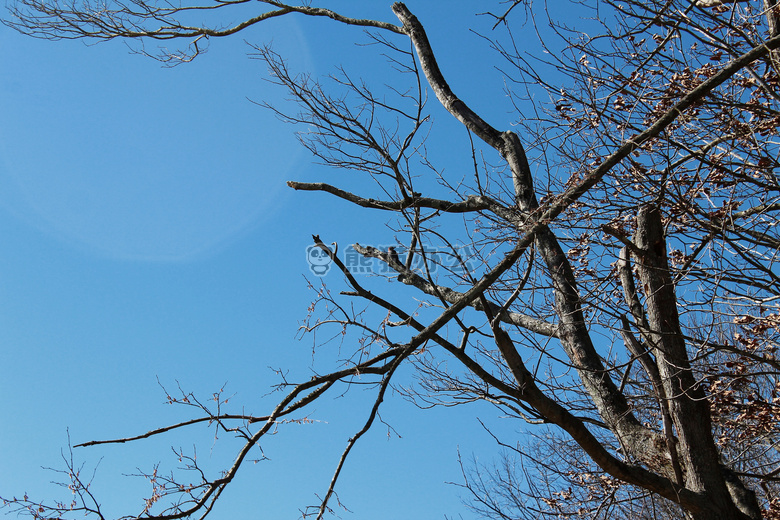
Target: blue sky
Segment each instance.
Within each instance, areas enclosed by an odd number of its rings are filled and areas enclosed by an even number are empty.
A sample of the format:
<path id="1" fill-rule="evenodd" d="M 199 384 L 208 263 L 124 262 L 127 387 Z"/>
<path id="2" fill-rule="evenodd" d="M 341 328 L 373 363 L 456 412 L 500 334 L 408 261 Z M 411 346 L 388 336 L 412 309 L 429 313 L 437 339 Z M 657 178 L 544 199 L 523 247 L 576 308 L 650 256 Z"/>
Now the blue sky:
<path id="1" fill-rule="evenodd" d="M 249 100 L 283 102 L 284 93 L 266 82 L 264 64 L 247 58 L 250 43 L 270 42 L 298 70 L 322 76 L 341 64 L 369 81 L 389 73 L 374 49 L 353 45 L 367 41 L 360 30 L 328 21 L 288 17 L 211 44 L 209 52 L 191 63 L 171 69 L 133 53 L 120 41 L 88 46 L 79 41 L 41 42 L 0 27 L 0 327 L 2 414 L 0 425 L 0 495 L 67 498 L 67 492 L 47 484 L 56 477 L 41 466 L 60 468 L 60 450 L 66 447 L 68 429 L 74 442 L 136 434 L 193 416 L 187 409 L 167 405 L 157 379 L 169 388 L 181 387 L 205 398 L 225 384 L 232 411 L 268 412 L 276 395 L 265 396 L 278 379 L 270 368 L 289 368 L 292 377 L 308 378 L 313 362 L 321 372 L 328 368 L 327 355 L 312 360 L 310 340 L 295 337 L 313 294 L 307 289 L 305 251 L 315 233 L 326 242 L 384 244 L 394 241 L 385 214 L 360 210 L 324 194 L 293 192 L 283 182 L 320 180 L 347 187 L 364 186 L 354 175 L 316 165 L 287 126 Z M 355 513 L 344 518 L 473 518 L 458 500 L 461 490 L 446 481 L 461 482 L 457 454 L 491 463 L 499 451 L 476 417 L 510 433 L 523 426 L 500 421 L 494 409 L 476 406 L 421 411 L 395 395 L 387 401 L 382 416 L 401 437 L 379 426 L 354 450 L 338 489 L 341 500 Z M 210 518 L 292 518 L 324 492 L 346 440 L 361 425 L 369 401 L 357 390 L 343 398 L 320 403 L 311 410 L 312 425 L 286 425 L 262 447 L 271 460 L 245 467 Z M 469 32 L 469 27 L 489 28 L 489 19 L 473 17 L 485 7 L 478 1 L 449 2 L 445 21 L 439 3 L 409 0 L 408 5 L 426 27 L 452 89 L 499 128 L 508 128 L 514 116 L 484 40 Z M 120 475 L 161 462 L 161 468 L 175 465 L 169 447 L 197 448 L 200 461 L 216 466 L 231 457 L 238 445 L 225 438 L 214 444 L 212 432 L 196 429 L 131 445 L 78 449 L 73 453 L 89 468 L 100 462 L 94 487 L 109 515 L 136 513 L 148 483 Z M 430 138 L 451 172 L 471 169 L 465 133 L 437 108 L 433 110 L 439 132 Z M 388 0 L 330 3 L 346 15 L 394 20 Z M 344 284 L 333 274 L 325 280 L 337 290 Z"/>

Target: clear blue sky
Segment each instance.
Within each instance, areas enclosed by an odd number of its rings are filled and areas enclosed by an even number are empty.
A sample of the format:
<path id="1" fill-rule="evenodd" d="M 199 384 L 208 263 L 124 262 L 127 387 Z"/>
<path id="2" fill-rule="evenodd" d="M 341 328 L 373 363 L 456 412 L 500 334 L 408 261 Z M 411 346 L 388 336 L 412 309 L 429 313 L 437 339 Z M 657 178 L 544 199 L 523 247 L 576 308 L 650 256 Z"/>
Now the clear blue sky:
<path id="1" fill-rule="evenodd" d="M 0 26 L 0 348 L 2 353 L 0 443 L 0 495 L 69 499 L 67 492 L 47 484 L 57 477 L 40 466 L 62 467 L 59 456 L 69 430 L 73 443 L 136 434 L 192 416 L 187 409 L 167 405 L 156 379 L 173 389 L 177 384 L 205 399 L 225 384 L 232 411 L 269 412 L 276 395 L 263 397 L 278 379 L 268 367 L 288 367 L 292 378 L 309 378 L 313 360 L 310 340 L 297 341 L 296 332 L 312 297 L 306 283 L 305 249 L 315 232 L 326 242 L 384 244 L 394 241 L 385 214 L 360 210 L 324 194 L 294 192 L 284 185 L 285 180 L 324 181 L 348 187 L 361 185 L 350 174 L 315 165 L 287 126 L 247 99 L 282 101 L 284 93 L 265 82 L 264 64 L 247 58 L 248 44 L 272 41 L 295 69 L 322 76 L 342 64 L 369 81 L 388 72 L 375 49 L 352 45 L 366 40 L 361 29 L 289 16 L 228 39 L 212 41 L 209 53 L 173 70 L 129 51 L 121 41 L 88 46 L 79 41 L 36 41 Z M 457 456 L 498 462 L 498 450 L 476 417 L 511 433 L 524 425 L 499 421 L 493 409 L 476 406 L 422 411 L 392 395 L 381 414 L 402 438 L 378 426 L 355 449 L 338 488 L 340 498 L 354 513 L 343 518 L 474 518 L 459 502 L 460 489 L 445 482 L 461 482 Z M 324 493 L 346 440 L 362 423 L 368 402 L 357 391 L 343 399 L 322 402 L 312 409 L 313 424 L 285 426 L 262 446 L 272 460 L 244 467 L 211 519 L 297 518 L 299 508 L 316 502 L 315 494 Z M 490 22 L 473 14 L 487 8 L 482 1 L 435 2 L 411 0 L 407 4 L 425 26 L 452 88 L 498 128 L 509 128 L 513 115 L 485 41 L 468 31 L 472 26 L 486 30 Z M 125 446 L 76 449 L 74 454 L 90 468 L 101 460 L 94 487 L 110 516 L 137 513 L 148 483 L 120 475 L 161 462 L 161 468 L 176 466 L 168 447 L 198 448 L 199 461 L 216 466 L 230 459 L 238 445 L 224 437 L 215 445 L 208 431 L 196 429 Z M 432 139 L 452 161 L 447 166 L 458 178 L 471 169 L 465 133 L 436 108 L 433 113 L 444 129 Z M 388 0 L 329 2 L 346 15 L 395 21 Z M 325 279 L 335 290 L 344 288 L 341 279 L 334 274 Z M 325 357 L 313 361 L 321 373 L 330 367 Z"/>

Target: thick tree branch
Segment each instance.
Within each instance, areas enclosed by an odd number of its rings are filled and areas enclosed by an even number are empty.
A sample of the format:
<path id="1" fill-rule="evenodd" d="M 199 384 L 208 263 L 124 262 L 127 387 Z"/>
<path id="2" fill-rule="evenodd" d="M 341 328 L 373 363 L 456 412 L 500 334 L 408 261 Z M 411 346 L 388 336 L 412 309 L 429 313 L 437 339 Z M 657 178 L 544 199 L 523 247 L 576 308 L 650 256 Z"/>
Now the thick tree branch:
<path id="1" fill-rule="evenodd" d="M 410 38 L 415 48 L 421 64 L 421 68 L 437 98 L 445 108 L 470 130 L 491 146 L 497 149 L 501 148 L 501 139 L 500 132 L 487 123 L 454 94 L 445 79 L 439 67 L 426 33 L 422 25 L 403 3 L 398 2 L 392 5 L 393 11 L 403 25 L 404 31 Z"/>
<path id="2" fill-rule="evenodd" d="M 405 284 L 413 286 L 427 294 L 444 299 L 448 303 L 453 304 L 463 299 L 463 293 L 442 285 L 435 284 L 408 268 L 389 253 L 370 246 L 362 246 L 358 244 L 352 245 L 357 252 L 367 257 L 376 258 L 382 261 L 399 274 L 398 280 Z M 516 312 L 500 312 L 502 307 L 492 302 L 488 302 L 491 312 L 499 315 L 499 319 L 503 322 L 517 326 L 546 337 L 557 337 L 556 325 L 539 319 Z M 480 298 L 474 298 L 468 305 L 480 311 L 484 309 L 483 303 Z"/>
<path id="3" fill-rule="evenodd" d="M 392 211 L 400 211 L 410 208 L 428 208 L 450 213 L 462 213 L 486 210 L 493 210 L 502 206 L 497 202 L 484 195 L 478 196 L 471 196 L 465 201 L 454 202 L 440 199 L 416 196 L 396 201 L 384 201 L 362 197 L 325 183 L 305 183 L 288 180 L 287 185 L 295 190 L 308 191 L 322 191 L 331 194 L 365 208 Z"/>

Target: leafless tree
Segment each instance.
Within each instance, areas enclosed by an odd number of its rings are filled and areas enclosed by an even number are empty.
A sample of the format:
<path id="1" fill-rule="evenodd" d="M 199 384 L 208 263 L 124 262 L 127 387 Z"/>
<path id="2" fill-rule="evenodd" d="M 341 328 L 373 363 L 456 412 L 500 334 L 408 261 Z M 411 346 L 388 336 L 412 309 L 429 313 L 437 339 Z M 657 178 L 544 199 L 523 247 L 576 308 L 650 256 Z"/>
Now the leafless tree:
<path id="1" fill-rule="evenodd" d="M 204 405 L 185 393 L 173 400 L 196 406 L 198 418 L 133 437 L 84 444 L 125 442 L 201 423 L 214 424 L 245 439 L 232 465 L 213 479 L 190 464 L 200 478 L 188 483 L 149 475 L 156 487 L 139 517 L 166 519 L 207 516 L 260 441 L 280 420 L 301 418 L 313 402 L 356 382 L 375 387 L 375 399 L 362 428 L 349 440 L 322 501 L 310 514 L 327 514 L 343 464 L 355 444 L 374 423 L 399 366 L 414 365 L 419 383 L 398 389 L 423 406 L 487 401 L 527 426 L 530 435 L 512 440 L 496 438 L 507 454 L 503 464 L 491 468 L 464 464 L 464 482 L 476 510 L 491 518 L 535 518 L 548 516 L 725 519 L 780 518 L 780 364 L 776 356 L 780 318 L 778 136 L 780 121 L 780 5 L 777 1 L 583 0 L 570 3 L 590 15 L 579 28 L 557 22 L 546 4 L 515 0 L 495 6 L 493 32 L 483 35 L 492 45 L 518 113 L 515 129 L 496 129 L 451 90 L 421 21 L 401 2 L 391 6 L 398 23 L 353 18 L 319 7 L 260 0 L 257 15 L 231 27 L 220 26 L 220 15 L 249 0 L 231 0 L 185 6 L 154 2 L 15 0 L 7 25 L 35 37 L 184 41 L 184 48 L 154 56 L 171 64 L 195 59 L 208 40 L 234 34 L 270 18 L 296 13 L 365 27 L 397 73 L 397 83 L 380 95 L 343 72 L 326 82 L 291 73 L 282 56 L 261 45 L 255 57 L 266 61 L 273 79 L 300 105 L 298 113 L 268 107 L 303 130 L 299 139 L 322 163 L 367 174 L 376 181 L 376 194 L 323 183 L 288 182 L 294 190 L 323 192 L 360 207 L 391 214 L 396 247 L 353 245 L 355 252 L 380 264 L 398 282 L 392 291 L 354 273 L 334 248 L 314 236 L 349 286 L 337 296 L 320 287 L 304 331 L 315 334 L 335 325 L 355 343 L 343 367 L 303 382 L 282 382 L 285 395 L 266 416 L 231 415 Z M 443 176 L 425 142 L 430 129 L 428 94 L 432 93 L 449 115 L 465 127 L 463 143 L 473 150 L 469 173 L 456 183 Z M 78 503 L 48 505 L 25 498 L 12 504 L 39 519 L 85 512 L 103 518 L 96 499 L 76 480 Z M 186 25 L 191 10 L 214 19 L 212 26 Z M 368 301 L 378 314 L 354 313 L 349 301 Z M 527 53 L 521 44 L 538 34 L 543 53 Z"/>

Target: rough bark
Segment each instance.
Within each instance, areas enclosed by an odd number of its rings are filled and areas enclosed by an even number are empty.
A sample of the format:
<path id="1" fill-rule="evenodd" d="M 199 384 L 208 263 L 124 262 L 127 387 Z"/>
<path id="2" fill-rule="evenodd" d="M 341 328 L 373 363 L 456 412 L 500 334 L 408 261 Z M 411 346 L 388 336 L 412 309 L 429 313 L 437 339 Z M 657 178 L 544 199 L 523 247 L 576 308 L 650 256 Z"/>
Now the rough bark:
<path id="1" fill-rule="evenodd" d="M 686 488 L 707 497 L 714 510 L 721 512 L 721 518 L 760 518 L 760 511 L 740 511 L 730 493 L 730 488 L 745 490 L 735 475 L 730 479 L 732 486 L 726 484 L 726 473 L 721 466 L 718 452 L 713 440 L 709 402 L 702 387 L 696 379 L 691 367 L 680 325 L 676 295 L 668 263 L 662 218 L 660 212 L 655 206 L 645 205 L 638 210 L 635 243 L 639 251 L 637 266 L 645 297 L 649 345 L 654 355 L 664 394 L 676 432 L 679 458 L 683 469 Z"/>
<path id="2" fill-rule="evenodd" d="M 769 36 L 774 37 L 780 34 L 780 2 L 777 0 L 764 0 L 764 7 L 766 14 Z M 777 74 L 780 74 L 780 51 L 775 50 L 770 53 L 770 62 L 774 68 Z"/>

